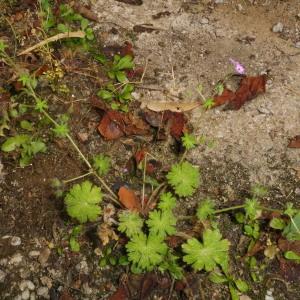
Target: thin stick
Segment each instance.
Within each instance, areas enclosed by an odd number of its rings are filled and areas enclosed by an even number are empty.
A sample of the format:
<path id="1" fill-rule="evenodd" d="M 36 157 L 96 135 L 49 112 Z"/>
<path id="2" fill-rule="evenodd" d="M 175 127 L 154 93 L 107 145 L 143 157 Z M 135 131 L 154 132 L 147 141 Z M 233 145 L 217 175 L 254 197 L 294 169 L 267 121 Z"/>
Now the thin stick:
<path id="1" fill-rule="evenodd" d="M 172 282 L 169 293 L 168 298 L 168 300 L 170 300 L 173 293 L 175 281 L 174 277 L 172 280 Z"/>
<path id="2" fill-rule="evenodd" d="M 143 179 L 142 194 L 142 209 L 144 208 L 145 194 L 145 180 L 146 176 L 147 160 L 147 154 L 148 154 L 146 151 L 144 161 L 143 175 Z"/>
<path id="3" fill-rule="evenodd" d="M 48 43 L 57 41 L 61 39 L 68 38 L 83 38 L 85 37 L 85 33 L 82 31 L 75 31 L 77 32 L 72 32 L 60 33 L 54 36 L 48 38 L 42 41 L 31 47 L 30 47 L 23 51 L 18 54 L 18 56 L 24 55 L 31 52 L 36 49 L 48 44 Z"/>
<path id="4" fill-rule="evenodd" d="M 69 183 L 73 181 L 75 181 L 79 179 L 81 179 L 88 176 L 93 174 L 93 172 L 91 171 L 89 172 L 84 174 L 73 178 L 67 180 L 63 180 L 63 182 L 64 184 Z"/>

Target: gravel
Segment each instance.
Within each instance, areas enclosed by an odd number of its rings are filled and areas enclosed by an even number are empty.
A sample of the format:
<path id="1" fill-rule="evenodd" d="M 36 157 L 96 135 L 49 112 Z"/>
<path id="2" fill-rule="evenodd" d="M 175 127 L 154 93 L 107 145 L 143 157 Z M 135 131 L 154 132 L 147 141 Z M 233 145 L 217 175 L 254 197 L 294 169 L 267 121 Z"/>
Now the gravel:
<path id="1" fill-rule="evenodd" d="M 39 287 L 37 290 L 37 294 L 38 296 L 43 298 L 47 299 L 51 298 L 49 296 L 49 289 L 47 287 L 43 286 L 44 287 Z"/>
<path id="2" fill-rule="evenodd" d="M 272 31 L 275 33 L 279 33 L 283 31 L 283 27 L 284 27 L 282 23 L 280 22 L 279 22 L 273 26 Z"/>
<path id="3" fill-rule="evenodd" d="M 15 265 L 19 265 L 22 261 L 23 260 L 23 256 L 19 253 L 17 253 L 13 255 L 9 262 L 9 264 Z"/>
<path id="4" fill-rule="evenodd" d="M 0 283 L 3 283 L 7 274 L 3 271 L 1 269 L 0 271 Z"/>
<path id="5" fill-rule="evenodd" d="M 17 246 L 21 245 L 21 238 L 17 236 L 13 236 L 11 239 L 10 245 L 11 244 L 13 246 Z"/>

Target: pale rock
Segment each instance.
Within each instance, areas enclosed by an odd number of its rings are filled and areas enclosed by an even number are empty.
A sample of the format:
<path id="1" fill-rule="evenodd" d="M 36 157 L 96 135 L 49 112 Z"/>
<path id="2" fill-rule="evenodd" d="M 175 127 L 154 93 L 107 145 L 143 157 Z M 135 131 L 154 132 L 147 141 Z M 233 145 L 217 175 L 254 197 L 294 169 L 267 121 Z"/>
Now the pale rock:
<path id="1" fill-rule="evenodd" d="M 17 246 L 21 245 L 21 238 L 17 236 L 13 236 L 11 239 L 10 245 L 11 244 L 13 246 Z"/>
<path id="2" fill-rule="evenodd" d="M 19 253 L 15 253 L 17 254 L 14 254 L 11 258 L 9 262 L 9 264 L 16 265 L 20 264 L 22 262 L 23 258 L 23 256 Z"/>
<path id="3" fill-rule="evenodd" d="M 279 33 L 283 31 L 283 27 L 284 27 L 282 23 L 280 22 L 279 22 L 273 26 L 272 31 L 275 33 Z"/>

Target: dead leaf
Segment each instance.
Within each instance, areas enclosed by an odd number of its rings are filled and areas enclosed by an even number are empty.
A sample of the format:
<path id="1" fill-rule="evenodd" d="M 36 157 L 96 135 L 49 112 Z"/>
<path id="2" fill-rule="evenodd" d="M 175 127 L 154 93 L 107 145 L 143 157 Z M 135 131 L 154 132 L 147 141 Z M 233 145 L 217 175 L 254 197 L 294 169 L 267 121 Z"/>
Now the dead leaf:
<path id="1" fill-rule="evenodd" d="M 146 135 L 150 133 L 150 126 L 141 118 L 130 113 L 124 113 L 117 111 L 109 109 L 105 104 L 94 97 L 90 99 L 92 106 L 96 107 L 106 112 L 102 118 L 98 127 L 98 130 L 102 136 L 108 140 L 112 140 L 117 139 L 123 136 L 138 135 Z"/>
<path id="2" fill-rule="evenodd" d="M 131 43 L 126 41 L 124 44 L 124 45 L 121 46 L 117 44 L 112 45 L 108 45 L 104 47 L 103 46 L 102 53 L 107 57 L 112 57 L 117 54 L 122 56 L 129 55 L 133 57 L 134 57 L 133 48 L 132 44 Z"/>
<path id="3" fill-rule="evenodd" d="M 300 255 L 300 241 L 290 241 L 282 238 L 278 240 L 278 246 L 279 248 L 282 252 L 291 251 L 295 252 L 298 255 Z"/>
<path id="4" fill-rule="evenodd" d="M 183 113 L 173 112 L 168 110 L 163 112 L 156 112 L 149 110 L 148 110 L 144 112 L 144 117 L 145 119 L 151 126 L 159 128 L 159 131 L 163 130 L 166 128 L 168 128 L 171 135 L 178 140 L 179 140 L 184 133 L 187 129 L 186 126 L 187 120 Z"/>
<path id="5" fill-rule="evenodd" d="M 298 135 L 296 136 L 290 140 L 289 145 L 288 143 L 288 148 L 300 148 L 300 135 Z"/>
<path id="6" fill-rule="evenodd" d="M 112 294 L 108 299 L 111 300 L 124 300 L 128 299 L 128 296 L 126 288 L 124 286 L 120 286 L 117 290 L 117 291 Z"/>
<path id="7" fill-rule="evenodd" d="M 186 128 L 185 127 L 186 122 L 187 122 L 183 113 L 173 113 L 171 117 L 170 118 L 171 125 L 170 128 L 170 134 L 175 138 L 178 140 L 180 140 L 183 135 Z"/>
<path id="8" fill-rule="evenodd" d="M 118 125 L 110 119 L 109 115 L 106 114 L 101 120 L 101 121 L 98 127 L 98 130 L 102 136 L 109 140 L 117 139 L 123 136 L 124 136 L 124 132 L 120 129 Z"/>
<path id="9" fill-rule="evenodd" d="M 199 101 L 185 102 L 176 102 L 156 101 L 152 101 L 152 100 L 148 102 L 142 102 L 141 107 L 142 108 L 146 107 L 151 110 L 157 112 L 167 111 L 168 110 L 174 112 L 183 112 L 192 110 L 202 105 Z"/>
<path id="10" fill-rule="evenodd" d="M 124 186 L 122 186 L 119 190 L 118 194 L 120 202 L 124 205 L 124 207 L 130 210 L 135 211 L 140 211 L 141 206 L 140 203 L 140 202 L 134 191 L 129 189 Z"/>
<path id="11" fill-rule="evenodd" d="M 98 236 L 102 242 L 103 246 L 107 245 L 110 241 L 111 240 L 118 240 L 118 237 L 114 231 L 110 226 L 110 225 L 106 223 L 103 223 L 99 226 L 98 227 L 97 234 Z"/>
<path id="12" fill-rule="evenodd" d="M 235 93 L 230 90 L 225 88 L 223 91 L 223 93 L 214 97 L 214 106 L 219 106 L 229 102 L 233 100 L 235 96 Z"/>
<path id="13" fill-rule="evenodd" d="M 246 257 L 254 256 L 255 255 L 259 252 L 265 249 L 265 245 L 263 245 L 261 241 L 258 240 L 253 246 L 246 254 Z"/>
<path id="14" fill-rule="evenodd" d="M 234 92 L 228 89 L 224 89 L 223 93 L 214 97 L 215 106 L 218 106 L 228 102 L 227 107 L 228 109 L 237 110 L 241 108 L 245 103 L 245 102 L 249 101 L 253 99 L 258 95 L 265 92 L 266 88 L 266 84 L 267 76 L 262 74 L 261 76 L 251 77 L 243 77 L 240 82 L 238 89 Z"/>

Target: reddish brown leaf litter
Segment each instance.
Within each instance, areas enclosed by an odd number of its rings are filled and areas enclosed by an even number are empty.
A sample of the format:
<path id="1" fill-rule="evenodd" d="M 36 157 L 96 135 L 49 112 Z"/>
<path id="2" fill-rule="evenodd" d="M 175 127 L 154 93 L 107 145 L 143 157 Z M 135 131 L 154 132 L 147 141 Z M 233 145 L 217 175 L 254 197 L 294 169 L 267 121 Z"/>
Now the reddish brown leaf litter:
<path id="1" fill-rule="evenodd" d="M 157 161 L 158 160 L 150 159 L 148 158 L 146 162 L 146 174 L 150 175 L 154 173 L 156 171 L 162 166 L 161 162 Z M 147 149 L 143 149 L 139 150 L 135 153 L 134 158 L 136 162 L 136 166 L 138 166 L 142 163 L 146 156 L 147 151 L 145 150 Z"/>
<path id="2" fill-rule="evenodd" d="M 288 143 L 288 148 L 300 148 L 300 135 L 298 135 L 296 136 L 290 140 L 289 145 Z"/>
<path id="3" fill-rule="evenodd" d="M 238 89 L 234 92 L 226 88 L 224 90 L 222 94 L 214 97 L 215 106 L 218 106 L 227 103 L 227 109 L 237 110 L 241 108 L 246 102 L 251 100 L 260 94 L 266 92 L 266 85 L 267 75 L 260 75 L 262 76 L 250 77 L 243 77 L 240 81 Z"/>
<path id="4" fill-rule="evenodd" d="M 134 191 L 124 186 L 122 186 L 119 190 L 118 194 L 120 203 L 126 208 L 132 211 L 140 211 L 141 207 L 140 201 L 139 200 Z"/>
<path id="5" fill-rule="evenodd" d="M 144 114 L 145 120 L 153 127 L 159 128 L 158 129 L 158 134 L 160 138 L 158 139 L 164 139 L 165 129 L 169 127 L 169 132 L 175 139 L 180 140 L 180 139 L 183 135 L 186 130 L 187 132 L 187 120 L 184 114 L 182 113 L 169 111 L 169 110 L 162 112 L 155 112 L 148 110 L 144 112 Z"/>
<path id="6" fill-rule="evenodd" d="M 124 300 L 129 299 L 128 297 L 126 288 L 123 286 L 121 286 L 107 299 L 112 300 Z"/>
<path id="7" fill-rule="evenodd" d="M 295 252 L 298 255 L 300 255 L 300 241 L 291 241 L 284 239 L 279 239 L 278 243 L 278 247 L 282 252 L 291 251 Z"/>
<path id="8" fill-rule="evenodd" d="M 110 45 L 103 47 L 102 52 L 105 56 L 110 57 L 112 57 L 117 54 L 121 56 L 124 56 L 129 55 L 133 57 L 134 57 L 133 47 L 131 43 L 126 41 L 122 46 L 116 44 L 114 45 Z"/>

